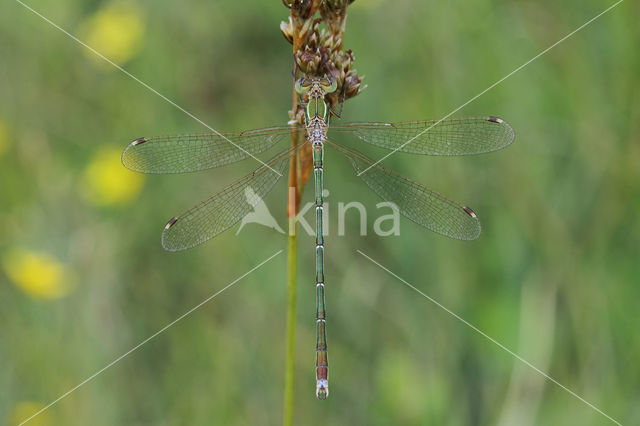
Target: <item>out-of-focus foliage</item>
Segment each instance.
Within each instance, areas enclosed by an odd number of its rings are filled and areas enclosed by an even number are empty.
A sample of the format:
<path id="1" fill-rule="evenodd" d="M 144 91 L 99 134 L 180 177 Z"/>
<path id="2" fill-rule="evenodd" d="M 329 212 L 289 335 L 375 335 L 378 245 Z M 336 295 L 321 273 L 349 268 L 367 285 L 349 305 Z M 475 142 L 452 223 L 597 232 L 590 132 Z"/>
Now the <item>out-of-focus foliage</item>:
<path id="1" fill-rule="evenodd" d="M 36 299 L 56 299 L 65 296 L 69 291 L 68 274 L 63 266 L 48 254 L 35 253 L 17 249 L 7 253 L 3 260 L 4 267 L 7 277 L 28 295 Z"/>
<path id="2" fill-rule="evenodd" d="M 363 251 L 624 424 L 640 424 L 640 343 L 638 331 L 640 219 L 640 35 L 638 2 L 627 1 L 463 109 L 457 115 L 498 115 L 513 124 L 517 142 L 502 152 L 467 158 L 423 158 L 397 153 L 382 163 L 474 208 L 483 222 L 483 235 L 475 242 L 450 241 L 403 220 L 400 236 L 380 238 L 373 234 L 377 197 L 367 192 L 344 160 L 327 152 L 326 181 L 330 219 L 325 257 L 331 397 L 321 403 L 314 396 L 314 238 L 303 234 L 300 240 L 296 425 L 459 425 L 610 424 L 603 417 L 356 253 Z M 251 160 L 210 172 L 181 176 L 137 176 L 118 166 L 120 152 L 131 140 L 143 136 L 208 130 L 110 65 L 95 60 L 87 50 L 14 1 L 0 3 L 0 379 L 0 423 L 15 425 L 286 245 L 286 237 L 269 228 L 249 223 L 236 237 L 235 229 L 196 249 L 176 254 L 162 252 L 159 235 L 166 220 L 258 166 Z M 29 424 L 60 425 L 214 425 L 280 424 L 285 334 L 285 255 L 280 255 L 53 406 Z M 27 3 L 217 130 L 230 131 L 286 124 L 291 103 L 293 52 L 278 28 L 289 12 L 280 1 L 138 2 L 32 0 Z M 442 117 L 612 4 L 607 1 L 357 1 L 349 9 L 344 46 L 354 51 L 358 72 L 366 77 L 368 89 L 345 104 L 341 120 L 400 121 Z M 337 203 L 358 200 L 368 205 L 368 237 L 359 236 L 358 214 L 348 211 L 347 238 L 337 236 Z M 286 228 L 286 184 L 283 180 L 266 201 L 282 228 Z M 385 153 L 366 147 L 358 147 L 376 159 Z M 337 141 L 355 147 L 359 142 L 345 138 Z M 313 199 L 308 190 L 302 204 Z"/>
<path id="3" fill-rule="evenodd" d="M 9 417 L 9 424 L 18 424 L 42 410 L 45 406 L 45 404 L 36 402 L 24 401 L 15 404 Z M 52 425 L 49 413 L 42 412 L 36 419 L 35 417 L 28 423 L 35 426 L 48 426 Z"/>
<path id="4" fill-rule="evenodd" d="M 1 120 L 0 123 L 0 156 L 1 156 L 8 150 L 9 146 L 9 139 L 7 130 L 5 125 Z"/>

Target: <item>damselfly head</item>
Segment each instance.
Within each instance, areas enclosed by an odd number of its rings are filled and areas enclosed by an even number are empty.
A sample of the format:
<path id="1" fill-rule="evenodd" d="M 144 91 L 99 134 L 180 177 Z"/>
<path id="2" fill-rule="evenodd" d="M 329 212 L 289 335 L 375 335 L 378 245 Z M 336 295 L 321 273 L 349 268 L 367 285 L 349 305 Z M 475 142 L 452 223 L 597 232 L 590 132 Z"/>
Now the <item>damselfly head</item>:
<path id="1" fill-rule="evenodd" d="M 295 86 L 296 92 L 302 95 L 310 94 L 312 96 L 318 96 L 335 92 L 337 88 L 337 80 L 332 77 L 325 77 L 319 78 L 315 77 L 311 78 L 302 77 L 297 80 Z"/>
<path id="2" fill-rule="evenodd" d="M 313 86 L 313 80 L 311 79 L 306 78 L 302 77 L 304 78 L 300 78 L 296 81 L 295 88 L 296 92 L 302 95 L 305 95 Z"/>
<path id="3" fill-rule="evenodd" d="M 334 93 L 337 88 L 337 81 L 335 78 L 331 77 L 325 77 L 327 78 L 319 79 L 318 83 L 325 93 Z"/>

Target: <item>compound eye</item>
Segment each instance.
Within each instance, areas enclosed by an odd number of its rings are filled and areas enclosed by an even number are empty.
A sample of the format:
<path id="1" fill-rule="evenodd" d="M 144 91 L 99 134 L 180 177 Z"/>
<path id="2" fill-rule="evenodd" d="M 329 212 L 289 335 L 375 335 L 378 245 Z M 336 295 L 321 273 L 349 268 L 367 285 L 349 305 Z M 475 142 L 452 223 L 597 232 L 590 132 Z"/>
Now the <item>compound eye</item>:
<path id="1" fill-rule="evenodd" d="M 295 88 L 296 92 L 303 95 L 307 93 L 310 89 L 312 85 L 312 83 L 309 79 L 305 78 L 301 78 L 296 81 Z"/>
<path id="2" fill-rule="evenodd" d="M 327 93 L 333 93 L 337 88 L 337 80 L 331 77 L 329 77 L 320 82 L 320 84 L 323 90 Z"/>

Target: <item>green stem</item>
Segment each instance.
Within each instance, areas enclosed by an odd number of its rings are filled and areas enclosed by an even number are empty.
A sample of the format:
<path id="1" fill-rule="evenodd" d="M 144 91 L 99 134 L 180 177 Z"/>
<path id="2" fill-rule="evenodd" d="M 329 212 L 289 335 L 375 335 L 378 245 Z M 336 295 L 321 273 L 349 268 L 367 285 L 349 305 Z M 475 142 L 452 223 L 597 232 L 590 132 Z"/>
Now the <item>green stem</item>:
<path id="1" fill-rule="evenodd" d="M 285 380 L 283 426 L 293 426 L 294 402 L 295 343 L 296 309 L 296 297 L 297 283 L 296 279 L 297 265 L 297 223 L 294 216 L 289 218 L 288 257 L 288 293 L 287 316 L 287 333 L 286 356 Z"/>
<path id="2" fill-rule="evenodd" d="M 297 274 L 297 216 L 299 193 L 298 170 L 298 156 L 297 151 L 290 159 L 288 186 L 288 196 L 287 215 L 289 219 L 287 278 L 288 297 L 287 310 L 287 331 L 284 398 L 283 426 L 293 426 L 294 404 L 295 351 L 296 304 Z M 294 84 L 292 91 L 292 116 L 297 115 L 298 99 Z M 294 130 L 291 139 L 291 146 L 296 147 L 300 141 L 296 125 L 292 125 Z"/>

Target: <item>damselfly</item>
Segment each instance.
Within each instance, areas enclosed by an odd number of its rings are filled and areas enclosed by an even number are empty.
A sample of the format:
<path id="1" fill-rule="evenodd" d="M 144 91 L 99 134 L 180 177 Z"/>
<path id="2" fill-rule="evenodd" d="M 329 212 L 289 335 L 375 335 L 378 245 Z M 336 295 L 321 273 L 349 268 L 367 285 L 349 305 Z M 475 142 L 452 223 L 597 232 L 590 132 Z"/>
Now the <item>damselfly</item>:
<path id="1" fill-rule="evenodd" d="M 305 142 L 312 146 L 316 213 L 316 392 L 319 399 L 328 397 L 328 364 L 326 340 L 323 223 L 324 146 L 328 145 L 347 157 L 358 175 L 381 198 L 395 204 L 402 215 L 422 226 L 435 232 L 455 239 L 472 240 L 479 236 L 481 229 L 479 220 L 473 210 L 455 202 L 424 186 L 383 167 L 360 153 L 340 145 L 328 139 L 328 135 L 348 132 L 365 142 L 395 152 L 441 156 L 467 155 L 491 152 L 501 149 L 513 142 L 515 134 L 509 124 L 497 117 L 454 118 L 442 120 L 390 123 L 360 122 L 329 126 L 330 111 L 325 100 L 326 95 L 336 90 L 336 82 L 331 78 L 301 78 L 296 83 L 296 89 L 305 104 Z M 128 169 L 145 173 L 187 173 L 223 166 L 265 152 L 297 130 L 290 125 L 235 133 L 188 134 L 135 139 L 123 152 L 122 161 Z M 170 220 L 162 233 L 162 245 L 166 250 L 175 251 L 187 249 L 203 243 L 231 227 L 252 211 L 254 205 L 268 193 L 286 170 L 291 156 L 295 154 L 298 146 L 281 152 L 250 174 L 242 178 L 206 200 Z"/>

